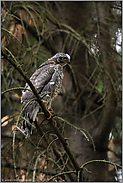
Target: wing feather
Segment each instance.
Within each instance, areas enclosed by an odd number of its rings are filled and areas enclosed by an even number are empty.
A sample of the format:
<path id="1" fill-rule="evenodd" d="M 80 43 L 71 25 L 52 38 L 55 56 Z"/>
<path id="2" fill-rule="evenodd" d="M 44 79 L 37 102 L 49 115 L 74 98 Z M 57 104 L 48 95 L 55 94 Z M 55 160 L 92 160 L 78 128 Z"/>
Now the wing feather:
<path id="1" fill-rule="evenodd" d="M 31 83 L 32 82 L 36 89 L 39 94 L 41 94 L 41 93 L 44 88 L 46 89 L 47 87 L 47 91 L 48 91 L 48 87 L 45 86 L 47 86 L 51 79 L 52 82 L 52 76 L 54 80 L 54 84 L 55 83 L 56 75 L 56 68 L 54 64 L 53 67 L 50 63 L 50 65 L 46 65 L 42 67 L 39 67 L 33 74 L 30 79 Z M 33 93 L 27 90 L 24 90 L 22 93 L 21 102 L 23 103 L 25 100 L 28 101 L 33 98 L 35 97 Z M 30 89 L 29 85 L 26 82 L 25 88 L 26 88 Z"/>
<path id="2" fill-rule="evenodd" d="M 39 67 L 33 74 L 30 79 L 31 83 L 32 82 L 40 96 L 41 96 L 49 92 L 51 92 L 55 89 L 54 88 L 58 74 L 58 69 L 56 65 L 51 63 L 49 64 L 44 64 Z M 24 131 L 25 131 L 27 136 L 31 133 L 32 133 L 32 129 L 31 125 L 28 124 L 26 120 L 29 120 L 31 124 L 34 120 L 35 121 L 36 116 L 39 110 L 39 105 L 37 101 L 32 101 L 25 109 L 22 114 L 25 119 L 23 122 L 23 126 L 22 127 Z M 31 92 L 27 90 L 24 90 L 22 93 L 21 101 L 23 105 L 22 106 L 22 110 L 26 104 L 33 98 L 35 98 L 35 95 Z M 29 85 L 26 82 L 25 88 L 26 88 L 30 89 Z M 45 95 L 46 96 L 42 98 L 44 99 L 45 101 L 47 97 L 50 97 Z M 46 63 L 48 63 L 47 61 Z"/>

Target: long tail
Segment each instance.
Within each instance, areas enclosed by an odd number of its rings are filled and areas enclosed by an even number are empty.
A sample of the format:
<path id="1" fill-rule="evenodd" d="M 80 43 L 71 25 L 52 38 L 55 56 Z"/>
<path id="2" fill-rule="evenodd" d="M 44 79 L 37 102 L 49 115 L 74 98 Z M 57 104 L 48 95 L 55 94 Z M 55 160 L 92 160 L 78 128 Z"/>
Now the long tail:
<path id="1" fill-rule="evenodd" d="M 32 134 L 32 130 L 33 128 L 31 124 L 35 121 L 37 114 L 39 110 L 39 105 L 35 105 L 35 109 L 33 105 L 33 109 L 32 107 L 31 109 L 32 106 L 29 106 L 24 110 L 23 114 L 22 114 L 25 119 L 24 121 L 23 119 L 23 123 L 22 126 L 23 132 L 27 133 L 26 134 L 26 137 L 28 137 Z"/>
<path id="2" fill-rule="evenodd" d="M 25 117 L 25 120 L 23 120 L 22 129 L 23 131 L 26 135 L 26 137 L 30 137 L 30 136 L 32 133 L 32 125 L 30 125 L 34 122 L 33 121 L 29 116 L 29 115 Z M 30 124 L 29 125 L 29 123 L 30 123 Z"/>

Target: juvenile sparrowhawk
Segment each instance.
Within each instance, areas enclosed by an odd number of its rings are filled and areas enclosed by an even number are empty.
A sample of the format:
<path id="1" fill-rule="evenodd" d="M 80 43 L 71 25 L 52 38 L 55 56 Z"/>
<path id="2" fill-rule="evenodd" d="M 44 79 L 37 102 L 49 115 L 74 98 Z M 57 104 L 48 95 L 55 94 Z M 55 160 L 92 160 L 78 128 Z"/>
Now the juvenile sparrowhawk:
<path id="1" fill-rule="evenodd" d="M 46 106 L 48 110 L 51 108 L 51 104 L 53 100 L 58 94 L 62 85 L 62 81 L 64 76 L 63 72 L 63 68 L 66 64 L 70 62 L 70 57 L 68 54 L 62 53 L 57 53 L 42 64 L 39 67 L 33 74 L 30 79 L 31 83 L 32 82 L 40 96 L 44 96 L 42 99 L 46 101 Z M 35 121 L 37 114 L 39 111 L 40 107 L 37 101 L 32 101 L 24 110 L 22 114 L 22 116 L 26 119 L 24 119 L 22 127 L 27 136 L 31 134 L 32 134 L 32 127 L 28 122 L 28 121 L 31 123 Z M 24 90 L 22 92 L 21 103 L 23 104 L 22 106 L 22 110 L 24 107 L 31 99 L 35 98 L 35 96 L 32 91 Z M 30 89 L 29 85 L 26 82 L 25 88 L 26 88 Z"/>

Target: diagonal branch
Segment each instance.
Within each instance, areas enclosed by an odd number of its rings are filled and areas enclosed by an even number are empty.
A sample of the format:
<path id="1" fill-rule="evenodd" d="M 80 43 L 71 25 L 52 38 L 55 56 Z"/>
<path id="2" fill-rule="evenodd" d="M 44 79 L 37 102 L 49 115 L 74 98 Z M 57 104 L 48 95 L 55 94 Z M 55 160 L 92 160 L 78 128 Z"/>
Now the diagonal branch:
<path id="1" fill-rule="evenodd" d="M 27 73 L 24 73 L 22 69 L 20 64 L 16 62 L 16 64 L 13 60 L 8 54 L 7 56 L 7 53 L 2 50 L 2 54 L 6 60 L 18 70 L 18 71 L 23 77 L 27 83 L 28 83 L 34 94 L 37 98 L 37 100 L 43 111 L 47 119 L 48 117 L 49 119 L 50 114 L 49 112 L 42 101 L 41 97 L 40 96 L 37 92 L 37 91 L 32 83 L 26 74 Z M 80 167 L 75 158 L 68 145 L 66 141 L 61 133 L 58 128 L 54 126 L 54 122 L 52 118 L 51 118 L 48 120 L 50 125 L 51 125 L 58 137 L 64 148 L 66 152 L 70 158 L 72 163 L 73 164 L 75 169 L 77 173 L 80 171 Z"/>

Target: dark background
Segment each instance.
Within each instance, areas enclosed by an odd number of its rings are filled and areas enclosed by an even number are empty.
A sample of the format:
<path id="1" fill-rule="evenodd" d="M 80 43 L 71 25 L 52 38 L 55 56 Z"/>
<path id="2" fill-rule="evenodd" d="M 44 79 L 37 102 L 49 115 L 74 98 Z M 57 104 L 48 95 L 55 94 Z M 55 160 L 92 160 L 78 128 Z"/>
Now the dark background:
<path id="1" fill-rule="evenodd" d="M 122 84 L 121 86 L 122 71 L 121 42 L 119 40 L 121 35 L 122 21 L 122 1 L 95 2 L 71 1 L 38 1 L 31 2 L 25 1 L 2 1 L 1 38 L 2 50 L 16 62 L 20 64 L 24 72 L 30 77 L 39 65 L 58 52 L 68 53 L 71 57 L 71 65 L 64 68 L 64 75 L 63 86 L 60 93 L 53 103 L 52 108 L 57 115 L 55 118 L 57 122 L 58 127 L 65 138 L 74 156 L 80 167 L 84 166 L 82 173 L 82 181 L 96 181 L 121 181 L 121 156 L 122 158 L 121 145 L 122 134 L 121 127 L 121 100 Z M 15 68 L 2 55 L 1 66 L 1 78 L 2 84 L 1 88 L 2 92 L 8 89 L 17 88 L 1 95 L 2 121 L 1 133 L 2 135 L 2 142 L 1 160 L 2 166 L 1 171 L 2 181 L 11 181 L 15 180 L 15 170 L 19 177 L 19 181 L 47 181 L 52 177 L 51 181 L 77 181 L 77 177 L 75 173 L 67 173 L 75 170 L 71 162 L 54 131 L 46 121 L 41 124 L 42 134 L 39 134 L 35 127 L 33 133 L 29 140 L 25 138 L 21 131 L 17 130 L 16 135 L 15 142 L 13 143 L 14 128 L 21 110 L 21 106 L 20 99 L 22 90 L 18 87 L 25 87 L 25 81 Z M 39 114 L 37 119 L 39 123 L 44 119 L 43 115 Z M 21 128 L 22 118 L 18 123 L 18 127 Z M 62 172 L 68 172 L 61 175 L 57 175 Z M 13 167 L 16 162 L 16 169 Z M 115 167 L 116 162 L 117 172 Z"/>

